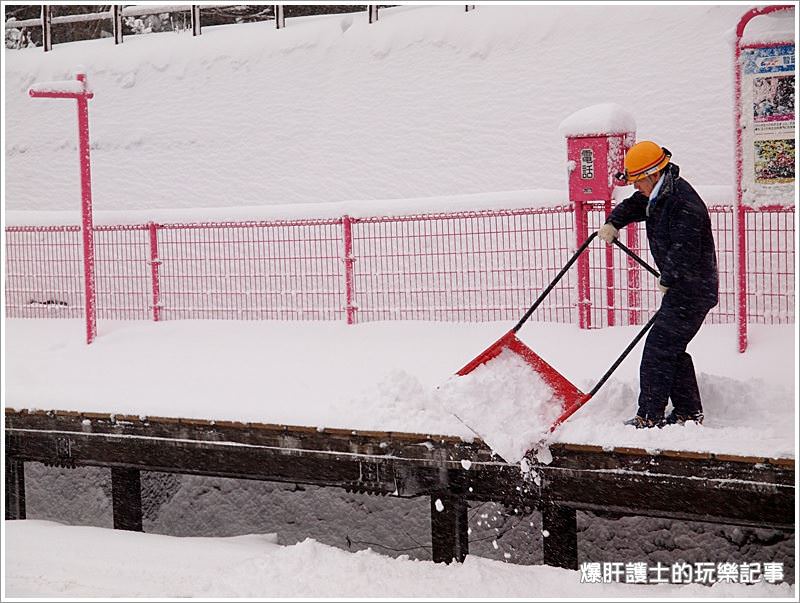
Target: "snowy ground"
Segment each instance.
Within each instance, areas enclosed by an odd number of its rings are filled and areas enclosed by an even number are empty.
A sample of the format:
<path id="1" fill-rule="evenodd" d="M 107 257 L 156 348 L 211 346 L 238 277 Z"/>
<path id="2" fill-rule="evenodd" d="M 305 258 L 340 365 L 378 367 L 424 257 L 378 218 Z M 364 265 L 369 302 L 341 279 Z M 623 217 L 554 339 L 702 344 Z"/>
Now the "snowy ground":
<path id="1" fill-rule="evenodd" d="M 40 521 L 5 522 L 6 543 L 10 553 L 5 559 L 6 596 L 137 597 L 441 597 L 558 597 L 569 596 L 596 597 L 792 597 L 795 589 L 787 584 L 772 585 L 762 582 L 754 585 L 718 584 L 710 588 L 702 585 L 638 585 L 581 583 L 581 573 L 543 566 L 521 566 L 469 556 L 464 564 L 441 565 L 430 562 L 388 558 L 368 551 L 353 554 L 308 540 L 292 546 L 280 546 L 273 535 L 253 535 L 228 538 L 183 538 L 63 525 Z"/>
<path id="2" fill-rule="evenodd" d="M 512 326 L 504 323 L 452 324 L 413 322 L 368 323 L 352 326 L 330 322 L 249 322 L 229 321 L 101 322 L 98 341 L 86 347 L 81 320 L 13 320 L 6 320 L 6 407 L 108 412 L 123 414 L 221 419 L 369 430 L 418 432 L 473 437 L 471 433 L 446 410 L 436 392 L 453 374 Z M 641 343 L 594 398 L 555 433 L 555 441 L 770 456 L 795 456 L 795 404 L 795 326 L 753 327 L 748 353 L 736 353 L 734 325 L 706 325 L 689 347 L 698 373 L 707 419 L 703 428 L 673 426 L 659 430 L 634 430 L 620 424 L 635 413 Z M 528 345 L 585 392 L 591 388 L 637 331 L 636 326 L 583 331 L 572 325 L 530 322 L 519 334 Z M 494 407 L 486 404 L 487 421 L 473 423 L 490 443 L 505 447 L 520 426 L 493 420 Z M 516 413 L 521 416 L 530 411 L 524 399 L 517 401 Z"/>

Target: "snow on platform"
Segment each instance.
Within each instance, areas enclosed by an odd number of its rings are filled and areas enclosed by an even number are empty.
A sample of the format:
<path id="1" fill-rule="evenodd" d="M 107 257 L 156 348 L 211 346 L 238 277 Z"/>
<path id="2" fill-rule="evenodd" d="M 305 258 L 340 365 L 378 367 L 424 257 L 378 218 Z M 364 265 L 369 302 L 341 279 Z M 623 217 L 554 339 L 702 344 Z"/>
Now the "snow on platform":
<path id="1" fill-rule="evenodd" d="M 30 408 L 243 421 L 364 430 L 452 435 L 471 440 L 475 435 L 447 411 L 436 391 L 458 370 L 512 326 L 505 323 L 457 323 L 387 322 L 349 326 L 333 322 L 251 322 L 229 321 L 101 322 L 99 339 L 87 347 L 81 320 L 6 320 L 5 407 Z M 706 325 L 689 347 L 698 373 L 706 414 L 705 426 L 670 426 L 660 430 L 636 430 L 621 423 L 635 413 L 641 343 L 594 398 L 555 433 L 552 441 L 653 450 L 687 450 L 739 455 L 794 458 L 796 424 L 794 326 L 753 326 L 747 354 L 735 351 L 736 335 L 734 325 Z M 583 331 L 572 325 L 530 323 L 519 333 L 525 343 L 585 392 L 591 388 L 637 331 L 636 326 Z M 496 422 L 490 435 L 502 442 L 510 439 L 509 422 Z M 488 418 L 497 409 L 486 406 Z"/>
<path id="2" fill-rule="evenodd" d="M 49 522 L 28 520 L 5 522 L 7 552 L 4 590 L 7 596 L 64 597 L 295 597 L 559 597 L 570 596 L 593 597 L 793 597 L 795 588 L 787 584 L 769 584 L 763 581 L 750 585 L 720 583 L 710 587 L 698 584 L 680 585 L 667 584 L 643 585 L 581 583 L 581 572 L 543 566 L 525 566 L 468 556 L 464 563 L 448 565 L 386 557 L 368 550 L 352 553 L 309 540 L 290 546 L 278 546 L 276 536 L 268 534 L 218 538 L 176 537 L 120 531 L 90 527 L 65 526 Z"/>

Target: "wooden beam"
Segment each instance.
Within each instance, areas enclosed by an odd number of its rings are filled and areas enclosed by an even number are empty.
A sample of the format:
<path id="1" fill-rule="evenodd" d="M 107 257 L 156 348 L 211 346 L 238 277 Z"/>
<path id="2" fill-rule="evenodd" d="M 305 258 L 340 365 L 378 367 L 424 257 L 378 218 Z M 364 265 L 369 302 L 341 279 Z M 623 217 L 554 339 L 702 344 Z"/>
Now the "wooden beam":
<path id="1" fill-rule="evenodd" d="M 113 527 L 116 529 L 143 532 L 141 485 L 140 471 L 136 469 L 113 467 L 112 472 Z"/>
<path id="2" fill-rule="evenodd" d="M 5 462 L 5 520 L 13 520 L 26 519 L 25 492 L 24 461 L 10 456 L 6 453 Z"/>
<path id="3" fill-rule="evenodd" d="M 578 570 L 577 533 L 576 509 L 551 503 L 545 503 L 542 508 L 542 525 L 544 564 L 573 570 Z"/>
<path id="4" fill-rule="evenodd" d="M 439 563 L 463 562 L 468 553 L 468 524 L 467 503 L 465 499 L 445 492 L 441 492 L 431 495 L 431 517 L 432 557 L 433 561 Z"/>

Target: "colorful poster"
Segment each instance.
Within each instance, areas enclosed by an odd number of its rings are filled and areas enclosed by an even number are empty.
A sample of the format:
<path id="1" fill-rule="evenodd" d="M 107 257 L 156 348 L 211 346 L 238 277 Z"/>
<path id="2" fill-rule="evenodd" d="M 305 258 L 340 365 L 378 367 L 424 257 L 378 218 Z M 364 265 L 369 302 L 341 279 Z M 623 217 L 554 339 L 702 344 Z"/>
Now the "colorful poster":
<path id="1" fill-rule="evenodd" d="M 773 46 L 744 49 L 742 53 L 742 92 L 743 198 L 744 203 L 756 205 L 778 203 L 784 204 L 794 202 L 795 162 L 795 48 L 793 43 Z"/>

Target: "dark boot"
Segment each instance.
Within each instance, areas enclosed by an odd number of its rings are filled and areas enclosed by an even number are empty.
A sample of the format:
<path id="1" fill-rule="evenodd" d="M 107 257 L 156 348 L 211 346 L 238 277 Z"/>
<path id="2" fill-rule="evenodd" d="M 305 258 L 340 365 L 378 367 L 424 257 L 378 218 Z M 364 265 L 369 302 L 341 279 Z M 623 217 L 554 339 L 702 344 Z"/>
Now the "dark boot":
<path id="1" fill-rule="evenodd" d="M 666 417 L 665 422 L 667 425 L 671 425 L 675 424 L 679 425 L 683 425 L 688 421 L 692 421 L 700 425 L 702 425 L 704 418 L 703 412 L 698 412 L 687 414 L 678 413 L 673 409 L 670 414 Z"/>
<path id="2" fill-rule="evenodd" d="M 664 426 L 664 419 L 657 420 L 646 418 L 637 415 L 631 419 L 624 421 L 624 425 L 629 425 L 635 427 L 636 429 L 651 428 L 657 427 L 660 428 Z"/>

